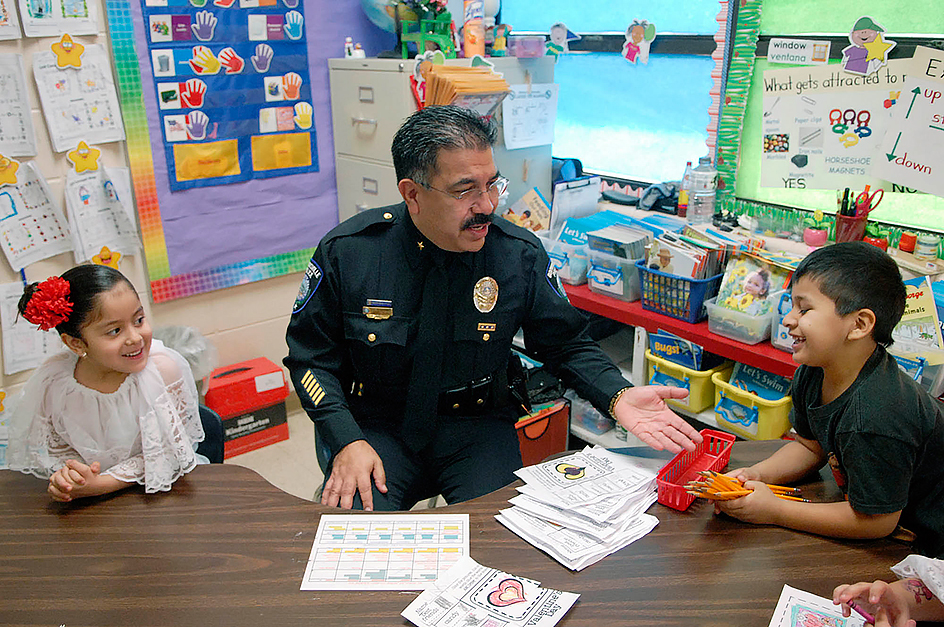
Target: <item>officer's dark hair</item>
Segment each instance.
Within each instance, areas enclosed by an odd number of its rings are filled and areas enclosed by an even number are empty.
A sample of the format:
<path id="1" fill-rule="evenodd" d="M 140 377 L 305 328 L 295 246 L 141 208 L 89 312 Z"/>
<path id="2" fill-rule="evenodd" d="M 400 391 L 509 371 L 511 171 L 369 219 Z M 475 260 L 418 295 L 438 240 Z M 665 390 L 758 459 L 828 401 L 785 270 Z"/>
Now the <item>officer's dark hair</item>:
<path id="1" fill-rule="evenodd" d="M 873 338 L 877 343 L 887 347 L 893 343 L 892 331 L 902 317 L 905 308 L 906 290 L 898 266 L 889 255 L 877 247 L 864 242 L 845 242 L 819 248 L 808 255 L 797 267 L 791 280 L 793 286 L 804 276 L 815 282 L 820 292 L 834 302 L 838 316 L 844 316 L 862 309 L 870 309 L 876 318 L 872 334 Z"/>
<path id="2" fill-rule="evenodd" d="M 421 185 L 427 185 L 436 167 L 439 150 L 461 149 L 484 150 L 495 144 L 497 132 L 494 126 L 468 109 L 448 105 L 426 107 L 411 115 L 395 134 L 392 144 L 392 154 L 397 180 L 410 179 Z"/>
<path id="3" fill-rule="evenodd" d="M 120 272 L 110 267 L 96 264 L 85 264 L 71 268 L 62 274 L 61 278 L 69 283 L 69 300 L 72 304 L 72 309 L 67 318 L 54 327 L 59 334 L 64 333 L 77 338 L 81 338 L 81 328 L 91 320 L 92 315 L 98 310 L 101 294 L 107 292 L 120 283 L 125 283 L 134 292 L 134 285 Z M 39 283 L 32 283 L 26 287 L 18 303 L 18 310 L 22 316 L 31 298 L 38 288 Z"/>

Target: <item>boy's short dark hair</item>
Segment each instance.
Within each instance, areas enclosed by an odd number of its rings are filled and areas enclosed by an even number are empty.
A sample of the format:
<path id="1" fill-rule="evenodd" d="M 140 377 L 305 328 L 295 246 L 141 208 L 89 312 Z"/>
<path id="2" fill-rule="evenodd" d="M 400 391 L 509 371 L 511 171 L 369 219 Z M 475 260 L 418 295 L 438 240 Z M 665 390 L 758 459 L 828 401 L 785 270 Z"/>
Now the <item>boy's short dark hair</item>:
<path id="1" fill-rule="evenodd" d="M 887 347 L 893 343 L 892 331 L 902 317 L 905 308 L 906 290 L 898 266 L 888 254 L 873 245 L 863 242 L 845 242 L 823 247 L 811 252 L 798 266 L 791 279 L 792 285 L 804 276 L 816 282 L 819 290 L 834 302 L 838 315 L 844 316 L 861 309 L 869 309 L 874 313 L 876 319 L 872 334 L 877 343 Z"/>

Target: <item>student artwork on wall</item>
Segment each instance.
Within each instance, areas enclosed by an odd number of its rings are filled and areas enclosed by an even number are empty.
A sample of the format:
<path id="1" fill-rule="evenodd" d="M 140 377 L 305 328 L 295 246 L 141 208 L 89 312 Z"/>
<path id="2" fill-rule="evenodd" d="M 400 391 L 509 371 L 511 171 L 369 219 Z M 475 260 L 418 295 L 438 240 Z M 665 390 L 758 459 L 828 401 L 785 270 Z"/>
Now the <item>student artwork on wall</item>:
<path id="1" fill-rule="evenodd" d="M 0 54 L 0 111 L 4 112 L 0 116 L 0 153 L 13 157 L 36 155 L 36 142 L 32 123 L 22 54 Z"/>
<path id="2" fill-rule="evenodd" d="M 0 0 L 0 41 L 5 40 L 17 39 L 21 37 L 20 28 L 15 5 L 15 0 Z"/>
<path id="3" fill-rule="evenodd" d="M 132 216 L 127 204 L 131 197 L 130 173 L 126 168 L 103 168 L 81 173 L 71 171 L 67 174 L 65 188 L 66 204 L 72 236 L 76 264 L 91 260 L 94 256 L 99 255 L 103 247 L 129 254 L 137 252 L 141 246 Z"/>
<path id="4" fill-rule="evenodd" d="M 97 34 L 98 30 L 97 20 L 94 14 L 94 5 L 86 0 L 19 0 L 19 5 L 24 31 L 27 37 L 44 37 L 59 36 L 65 32 L 75 35 L 92 35 Z"/>
<path id="5" fill-rule="evenodd" d="M 24 286 L 21 282 L 0 284 L 0 327 L 2 339 L 4 374 L 9 375 L 38 367 L 49 357 L 64 348 L 58 335 L 54 332 L 44 332 L 18 315 L 17 303 L 23 294 Z"/>
<path id="6" fill-rule="evenodd" d="M 152 56 L 145 10 L 161 15 L 190 15 L 195 26 L 199 11 L 210 11 L 217 20 L 212 41 L 193 39 L 180 46 L 159 44 L 155 49 L 171 49 L 177 62 L 178 48 L 190 52 L 185 60 L 190 76 L 159 80 L 168 83 L 202 80 L 207 86 L 207 95 L 248 76 L 264 87 L 266 77 L 282 77 L 293 72 L 302 78 L 298 101 L 279 100 L 257 105 L 257 110 L 290 106 L 302 124 L 307 124 L 308 108 L 294 105 L 310 104 L 312 154 L 332 155 L 330 97 L 327 72 L 313 72 L 309 78 L 299 68 L 301 59 L 279 59 L 277 45 L 292 41 L 283 27 L 298 23 L 284 16 L 294 10 L 302 16 L 303 45 L 296 52 L 310 68 L 327 66 L 326 59 L 343 56 L 345 34 L 362 43 L 371 54 L 394 46 L 395 35 L 381 31 L 359 9 L 336 11 L 336 2 L 309 0 L 291 7 L 295 0 L 259 0 L 257 6 L 219 0 L 203 2 L 201 7 L 192 7 L 188 0 L 168 0 L 168 7 L 145 7 L 140 0 L 106 0 L 108 24 L 128 141 L 128 158 L 153 301 L 160 302 L 304 270 L 318 240 L 338 222 L 336 185 L 333 160 L 322 158 L 319 170 L 219 185 L 173 190 L 170 184 L 173 163 L 168 163 L 168 144 L 200 145 L 200 141 L 165 142 L 164 115 L 183 115 L 198 110 L 210 120 L 204 131 L 211 135 L 216 121 L 216 140 L 220 141 L 223 125 L 207 108 L 172 111 L 159 109 L 155 67 L 161 72 L 161 61 Z M 267 40 L 251 40 L 248 26 L 250 15 L 281 16 L 283 39 L 278 41 L 274 25 Z M 198 76 L 189 63 L 215 65 L 201 50 L 194 60 L 193 47 L 206 46 L 221 64 L 216 73 Z M 244 41 L 219 39 L 220 28 L 240 16 L 245 28 Z M 244 63 L 241 73 L 226 75 L 225 63 L 236 62 L 223 52 L 228 46 Z M 253 125 L 247 136 L 264 139 L 281 133 L 260 133 L 258 116 L 243 123 Z M 263 114 L 263 125 L 281 119 Z M 253 97 L 265 99 L 261 88 Z M 291 90 L 294 78 L 285 80 Z M 262 34 L 253 26 L 254 37 Z M 236 91 L 230 97 L 242 98 Z"/>
<path id="7" fill-rule="evenodd" d="M 634 20 L 627 29 L 625 35 L 625 41 L 622 48 L 622 54 L 625 59 L 631 63 L 635 64 L 638 62 L 642 64 L 648 64 L 650 46 L 656 35 L 656 30 L 655 25 L 645 20 Z"/>
<path id="8" fill-rule="evenodd" d="M 146 42 L 140 42 L 150 55 L 150 75 L 144 78 L 155 83 L 156 106 L 161 115 L 170 189 L 174 191 L 318 170 L 317 146 L 311 106 L 311 83 L 306 52 L 304 7 L 301 0 L 228 0 L 176 2 L 172 0 L 140 0 L 147 30 Z"/>
<path id="9" fill-rule="evenodd" d="M 53 148 L 57 153 L 73 149 L 81 139 L 98 144 L 123 140 L 125 135 L 107 53 L 101 45 L 91 44 L 84 46 L 80 67 L 71 66 L 63 68 L 59 67 L 59 56 L 52 50 L 33 54 L 33 71 Z"/>
<path id="10" fill-rule="evenodd" d="M 66 220 L 42 175 L 32 162 L 20 163 L 0 155 L 0 245 L 12 269 L 17 272 L 30 264 L 73 249 Z"/>

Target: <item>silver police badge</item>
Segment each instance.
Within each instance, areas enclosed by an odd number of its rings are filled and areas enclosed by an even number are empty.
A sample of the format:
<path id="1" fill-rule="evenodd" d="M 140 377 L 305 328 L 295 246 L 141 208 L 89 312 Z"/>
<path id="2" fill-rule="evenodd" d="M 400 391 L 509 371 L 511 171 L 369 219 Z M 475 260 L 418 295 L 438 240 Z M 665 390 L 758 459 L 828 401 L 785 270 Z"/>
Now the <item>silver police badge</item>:
<path id="1" fill-rule="evenodd" d="M 497 301 L 498 295 L 498 286 L 496 280 L 490 277 L 483 277 L 476 282 L 473 292 L 473 301 L 476 308 L 480 313 L 488 313 L 492 311 Z"/>

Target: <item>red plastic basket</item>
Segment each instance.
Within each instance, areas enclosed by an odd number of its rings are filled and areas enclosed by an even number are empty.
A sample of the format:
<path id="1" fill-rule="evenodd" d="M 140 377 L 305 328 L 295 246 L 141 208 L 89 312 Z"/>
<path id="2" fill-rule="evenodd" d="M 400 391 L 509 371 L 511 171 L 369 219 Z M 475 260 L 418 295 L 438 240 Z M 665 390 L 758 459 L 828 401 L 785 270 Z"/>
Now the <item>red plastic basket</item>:
<path id="1" fill-rule="evenodd" d="M 658 502 L 679 511 L 685 511 L 697 497 L 686 492 L 685 484 L 700 477 L 697 472 L 707 470 L 722 471 L 729 462 L 732 444 L 736 439 L 736 435 L 709 429 L 705 429 L 700 432 L 703 437 L 702 443 L 697 446 L 695 451 L 682 451 L 665 466 L 660 471 L 657 477 Z"/>

